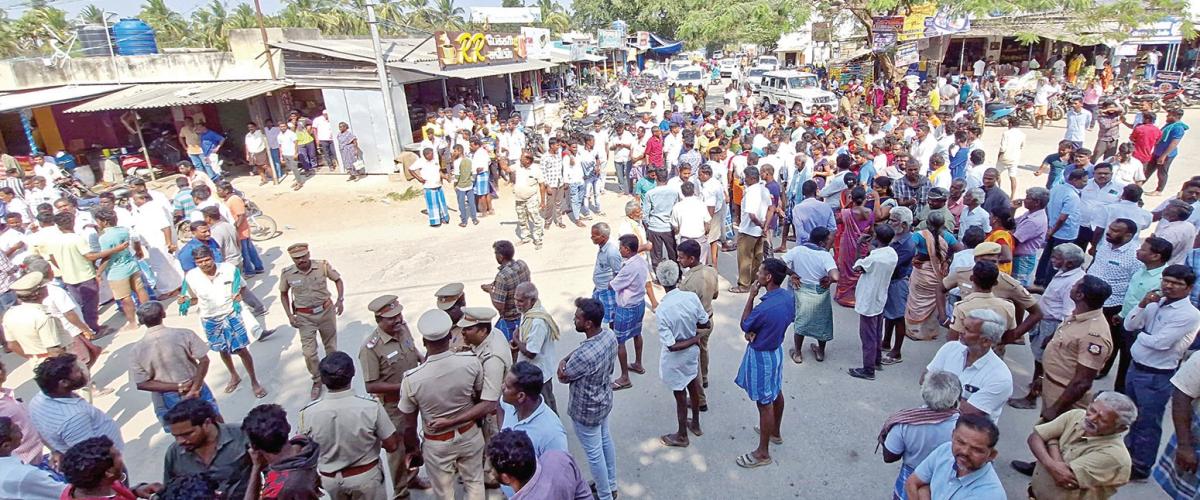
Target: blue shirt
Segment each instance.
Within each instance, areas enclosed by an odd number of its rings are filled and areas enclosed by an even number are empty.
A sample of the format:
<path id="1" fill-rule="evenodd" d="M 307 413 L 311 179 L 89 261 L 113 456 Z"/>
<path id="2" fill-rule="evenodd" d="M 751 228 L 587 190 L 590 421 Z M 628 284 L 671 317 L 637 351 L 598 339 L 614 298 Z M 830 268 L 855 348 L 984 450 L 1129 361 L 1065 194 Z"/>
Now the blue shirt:
<path id="1" fill-rule="evenodd" d="M 679 190 L 664 185 L 653 188 L 642 197 L 643 212 L 647 230 L 655 232 L 671 232 L 671 214 L 675 205 L 679 200 Z"/>
<path id="2" fill-rule="evenodd" d="M 610 237 L 610 239 L 603 245 L 599 247 L 594 267 L 593 276 L 594 287 L 598 290 L 604 290 L 608 288 L 611 281 L 616 274 L 621 268 L 623 260 L 619 252 L 618 247 L 617 240 Z"/>
<path id="3" fill-rule="evenodd" d="M 957 466 L 952 450 L 952 441 L 943 444 L 930 453 L 912 473 L 930 485 L 931 500 L 971 499 L 976 500 L 1007 499 L 1004 489 L 990 461 L 978 470 L 958 478 Z"/>
<path id="4" fill-rule="evenodd" d="M 794 227 L 796 244 L 800 245 L 808 242 L 811 231 L 817 227 L 826 227 L 830 232 L 831 237 L 835 233 L 837 226 L 836 220 L 831 207 L 826 203 L 814 197 L 805 200 L 795 205 L 792 209 L 792 222 Z"/>
<path id="5" fill-rule="evenodd" d="M 1052 229 L 1056 225 L 1060 215 L 1066 213 L 1068 217 L 1057 232 L 1051 234 L 1055 239 L 1071 241 L 1078 237 L 1081 219 L 1080 193 L 1071 185 L 1063 183 L 1051 189 L 1049 202 L 1046 208 L 1048 229 Z"/>
<path id="6" fill-rule="evenodd" d="M 111 255 L 107 258 L 106 278 L 113 280 L 120 280 L 130 277 L 139 270 L 133 251 L 128 248 Z M 130 234 L 128 229 L 123 227 L 108 227 L 99 237 L 100 250 L 108 250 L 116 247 L 130 240 Z"/>
<path id="7" fill-rule="evenodd" d="M 206 243 L 198 239 L 194 238 L 182 247 L 176 255 L 182 269 L 185 273 L 190 270 L 196 268 L 195 260 L 192 254 L 192 250 L 202 245 L 206 244 L 212 250 L 214 261 L 218 263 L 223 262 L 223 258 L 219 246 L 214 239 L 210 238 Z"/>
<path id="8" fill-rule="evenodd" d="M 1181 140 L 1188 129 L 1187 125 L 1181 122 L 1174 122 L 1166 125 L 1162 128 L 1162 134 L 1159 140 L 1155 145 L 1153 155 L 1156 157 L 1162 154 L 1173 140 Z M 1176 149 L 1166 156 L 1173 159 L 1177 154 L 1179 149 L 1177 145 Z"/>
<path id="9" fill-rule="evenodd" d="M 211 130 L 207 130 L 204 134 L 200 136 L 201 148 L 203 155 L 209 155 L 215 147 L 223 141 L 224 137 L 217 133 Z"/>
<path id="10" fill-rule="evenodd" d="M 569 453 L 567 439 L 563 425 L 559 417 L 551 411 L 544 401 L 527 419 L 519 420 L 515 407 L 501 401 L 500 406 L 503 411 L 503 429 L 511 429 L 523 431 L 528 435 L 533 444 L 535 455 L 539 456 L 549 450 L 557 450 Z"/>
<path id="11" fill-rule="evenodd" d="M 1066 120 L 1066 127 L 1065 140 L 1081 143 L 1084 141 L 1086 127 L 1092 119 L 1092 115 L 1090 111 L 1083 109 L 1077 112 L 1070 108 L 1065 114 Z"/>
<path id="12" fill-rule="evenodd" d="M 786 330 L 790 329 L 795 318 L 795 300 L 793 294 L 781 287 L 765 293 L 758 304 L 741 324 L 742 330 L 747 333 L 753 332 L 757 335 L 748 347 L 760 351 L 772 351 L 780 348 L 784 339 Z"/>
<path id="13" fill-rule="evenodd" d="M 860 168 L 859 177 L 859 183 L 865 186 L 871 186 L 876 174 L 876 170 L 873 164 L 873 160 L 869 160 Z"/>
<path id="14" fill-rule="evenodd" d="M 916 234 L 911 232 L 909 238 L 897 238 L 889 245 L 896 251 L 898 259 L 896 267 L 891 278 L 892 281 L 907 278 L 911 275 L 912 269 L 912 261 L 916 253 Z"/>

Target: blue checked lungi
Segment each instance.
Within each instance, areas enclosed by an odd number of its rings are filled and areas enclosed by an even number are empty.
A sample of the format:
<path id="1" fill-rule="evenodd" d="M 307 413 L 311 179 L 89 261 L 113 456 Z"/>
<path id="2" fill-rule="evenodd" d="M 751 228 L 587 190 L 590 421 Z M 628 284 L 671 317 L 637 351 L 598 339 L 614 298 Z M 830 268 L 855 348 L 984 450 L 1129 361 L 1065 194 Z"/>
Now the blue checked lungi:
<path id="1" fill-rule="evenodd" d="M 914 472 L 914 468 L 907 465 L 902 465 L 895 483 L 894 486 L 893 500 L 908 500 L 904 485 L 910 475 Z"/>
<path id="2" fill-rule="evenodd" d="M 733 211 L 727 207 L 724 211 L 724 220 L 722 224 L 723 230 L 723 240 L 727 241 L 731 241 L 735 239 L 734 227 L 731 212 Z"/>
<path id="3" fill-rule="evenodd" d="M 819 341 L 828 341 L 833 339 L 833 316 L 830 290 L 811 284 L 802 284 L 800 288 L 795 291 L 795 315 L 793 324 L 794 334 L 812 338 Z"/>
<path id="4" fill-rule="evenodd" d="M 504 334 L 506 340 L 511 341 L 518 329 L 520 324 L 520 317 L 513 319 L 499 319 L 496 324 L 497 328 Z"/>
<path id="5" fill-rule="evenodd" d="M 905 315 L 905 311 L 909 294 L 909 277 L 902 278 L 890 281 L 883 313 L 884 318 L 890 320 L 902 319 Z"/>
<path id="6" fill-rule="evenodd" d="M 1197 487 L 1200 482 L 1200 473 L 1196 472 L 1181 476 L 1179 471 L 1175 467 L 1174 457 L 1178 446 L 1177 436 L 1173 434 L 1152 473 L 1153 478 L 1172 499 L 1192 499 L 1197 497 Z M 1193 413 L 1192 428 L 1193 435 L 1200 431 L 1200 415 Z"/>
<path id="7" fill-rule="evenodd" d="M 474 185 L 474 194 L 477 196 L 485 196 L 489 194 L 491 188 L 489 183 L 490 173 L 486 171 L 477 174 Z"/>
<path id="8" fill-rule="evenodd" d="M 771 351 L 758 351 L 748 345 L 735 380 L 735 384 L 745 390 L 748 396 L 758 404 L 765 405 L 773 403 L 781 390 L 782 382 L 783 346 Z"/>
<path id="9" fill-rule="evenodd" d="M 250 343 L 247 332 L 239 314 L 235 311 L 225 316 L 202 319 L 202 324 L 206 334 L 210 350 L 217 352 L 233 353 L 247 347 Z"/>
<path id="10" fill-rule="evenodd" d="M 641 335 L 642 331 L 642 324 L 646 307 L 645 300 L 633 306 L 627 307 L 616 306 L 613 322 L 613 329 L 619 343 Z"/>
<path id="11" fill-rule="evenodd" d="M 424 196 L 429 218 L 429 225 L 436 226 L 440 224 L 449 222 L 449 213 L 443 190 L 440 187 L 435 189 L 424 189 Z"/>
<path id="12" fill-rule="evenodd" d="M 170 433 L 170 429 L 169 424 L 163 419 L 169 410 L 183 401 L 183 396 L 176 392 L 157 393 L 162 397 L 162 406 L 155 405 L 155 413 L 163 427 L 165 432 Z M 209 403 L 219 416 L 219 409 L 216 401 L 209 387 L 205 383 L 201 389 L 199 399 Z"/>
<path id="13" fill-rule="evenodd" d="M 604 323 L 610 326 L 614 324 L 617 307 L 615 299 L 616 297 L 616 292 L 610 288 L 607 288 L 602 290 L 598 289 L 593 292 L 592 298 L 600 302 L 604 308 Z"/>

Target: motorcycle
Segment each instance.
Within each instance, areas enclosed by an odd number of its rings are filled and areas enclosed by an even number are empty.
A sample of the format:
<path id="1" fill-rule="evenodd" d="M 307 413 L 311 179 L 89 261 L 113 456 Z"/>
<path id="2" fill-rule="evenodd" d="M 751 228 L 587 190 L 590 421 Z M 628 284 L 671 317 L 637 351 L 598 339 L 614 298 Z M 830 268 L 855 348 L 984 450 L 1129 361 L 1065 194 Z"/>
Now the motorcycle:
<path id="1" fill-rule="evenodd" d="M 994 125 L 1005 125 L 1008 120 L 1015 120 L 1018 124 L 1027 123 L 1031 126 L 1034 126 L 1033 117 L 1033 108 L 1032 99 L 1022 94 L 1011 103 L 1003 102 L 996 102 L 985 104 L 985 124 Z"/>

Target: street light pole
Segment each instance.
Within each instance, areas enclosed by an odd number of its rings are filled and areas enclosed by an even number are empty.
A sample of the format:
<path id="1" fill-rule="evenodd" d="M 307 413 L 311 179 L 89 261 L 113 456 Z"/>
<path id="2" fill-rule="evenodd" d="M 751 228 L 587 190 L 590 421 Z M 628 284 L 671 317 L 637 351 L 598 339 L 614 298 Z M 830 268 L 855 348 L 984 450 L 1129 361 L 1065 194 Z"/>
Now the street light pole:
<path id="1" fill-rule="evenodd" d="M 272 81 L 277 79 L 276 69 L 273 63 L 273 59 L 268 40 L 268 36 L 265 27 L 261 4 L 261 0 L 254 0 L 254 4 L 258 26 L 262 40 L 263 47 L 267 65 L 269 70 Z"/>
<path id="2" fill-rule="evenodd" d="M 396 117 L 386 65 L 381 45 L 378 27 L 378 22 L 374 8 L 376 0 L 369 0 L 366 4 L 367 20 L 373 48 L 384 109 L 389 137 L 391 144 L 393 157 L 397 156 L 402 152 L 398 129 L 396 123 Z"/>

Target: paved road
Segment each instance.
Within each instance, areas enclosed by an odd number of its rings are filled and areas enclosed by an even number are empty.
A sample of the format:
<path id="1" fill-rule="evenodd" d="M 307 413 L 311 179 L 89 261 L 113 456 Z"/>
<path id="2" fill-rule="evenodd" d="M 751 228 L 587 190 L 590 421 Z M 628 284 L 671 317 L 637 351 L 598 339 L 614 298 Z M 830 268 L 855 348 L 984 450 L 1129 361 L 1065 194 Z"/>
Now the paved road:
<path id="1" fill-rule="evenodd" d="M 784 391 L 788 402 L 783 424 L 784 445 L 772 449 L 776 464 L 755 470 L 741 470 L 732 461 L 755 446 L 756 408 L 732 382 L 745 346 L 736 322 L 747 296 L 724 293 L 735 274 L 735 258 L 727 252 L 719 261 L 722 294 L 716 302 L 709 411 L 702 416 L 706 433 L 686 449 L 666 449 L 656 439 L 674 428 L 672 396 L 657 378 L 660 345 L 653 333 L 653 315 L 647 314 L 645 352 L 647 375 L 633 377 L 634 388 L 618 393 L 611 424 L 618 450 L 617 463 L 621 497 L 645 499 L 704 498 L 883 498 L 889 496 L 897 467 L 885 464 L 875 452 L 874 438 L 884 418 L 893 411 L 920 404 L 917 377 L 940 343 L 906 343 L 904 363 L 886 368 L 873 383 L 850 378 L 844 371 L 861 363 L 856 318 L 850 310 L 835 308 L 835 335 L 823 364 L 810 360 L 799 366 L 786 362 Z M 489 246 L 494 239 L 512 239 L 516 221 L 507 189 L 495 203 L 497 215 L 468 228 L 427 228 L 419 198 L 396 202 L 406 185 L 375 176 L 349 187 L 342 177 L 322 176 L 308 183 L 302 193 L 261 188 L 250 178 L 236 183 L 277 219 L 285 234 L 261 245 L 272 273 L 251 283 L 271 308 L 271 325 L 286 323 L 277 301 L 278 272 L 289 262 L 281 250 L 295 241 L 310 242 L 315 258 L 329 259 L 345 277 L 347 294 L 346 311 L 340 319 L 340 348 L 355 352 L 374 325 L 365 304 L 380 293 L 398 294 L 410 321 L 434 305 L 433 290 L 450 281 L 466 283 L 468 305 L 488 305 L 488 297 L 478 288 L 496 273 Z M 131 345 L 141 333 L 123 333 L 102 342 L 106 347 L 95 378 L 118 391 L 95 402 L 117 420 L 127 441 L 125 453 L 133 482 L 159 479 L 163 452 L 171 440 L 155 423 L 148 396 L 129 383 L 127 373 Z M 595 253 L 584 228 L 550 229 L 543 251 L 518 246 L 518 257 L 527 260 L 547 308 L 569 330 L 573 298 L 591 293 L 590 273 Z M 294 330 L 285 326 L 271 339 L 250 347 L 271 395 L 265 400 L 283 405 L 293 416 L 307 402 L 308 379 Z M 1036 413 L 1009 409 L 1000 418 L 999 472 L 1011 497 L 1020 498 L 1027 480 L 1007 467 L 1008 460 L 1029 458 L 1025 443 Z M 1025 160 L 1034 160 L 1052 151 L 1063 130 L 1061 121 L 1039 132 L 1030 131 Z M 238 422 L 256 402 L 245 383 L 235 394 L 217 394 L 224 416 Z M 1 357 L 12 373 L 7 382 L 26 400 L 35 393 L 29 365 L 11 355 Z M 1027 349 L 1016 347 L 1006 356 L 1020 395 L 1029 379 L 1031 359 Z M 606 221 L 616 222 L 626 199 L 610 193 L 602 198 Z M 1162 495 L 1155 484 L 1135 484 L 1122 489 L 1119 498 Z M 214 360 L 207 382 L 219 391 L 228 379 L 223 367 Z M 200 330 L 197 318 L 170 316 L 167 325 Z M 1176 180 L 1200 173 L 1192 163 L 1177 162 Z M 577 346 L 581 335 L 566 330 L 559 353 Z M 1194 139 L 1185 141 L 1181 158 L 1194 157 L 1200 150 Z M 988 127 L 984 139 L 993 155 L 999 132 Z M 575 438 L 568 439 L 579 463 L 586 463 Z M 1021 186 L 1034 184 L 1032 174 L 1022 171 Z M 1110 379 L 1097 382 L 1097 389 L 1111 389 Z M 566 388 L 558 387 L 558 400 L 567 401 Z M 102 317 L 111 319 L 115 311 L 109 306 Z"/>

